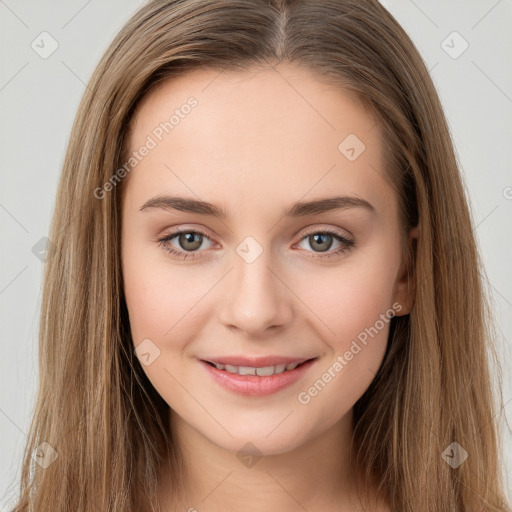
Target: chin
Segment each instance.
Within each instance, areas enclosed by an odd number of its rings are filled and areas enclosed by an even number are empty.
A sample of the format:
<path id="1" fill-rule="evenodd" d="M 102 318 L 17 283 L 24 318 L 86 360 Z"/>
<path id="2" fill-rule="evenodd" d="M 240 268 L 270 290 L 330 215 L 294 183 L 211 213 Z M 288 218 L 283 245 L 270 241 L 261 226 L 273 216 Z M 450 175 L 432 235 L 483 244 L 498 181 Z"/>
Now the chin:
<path id="1" fill-rule="evenodd" d="M 203 433 L 211 442 L 222 448 L 236 453 L 237 457 L 242 459 L 245 455 L 262 456 L 266 456 L 277 455 L 290 452 L 302 445 L 306 440 L 299 431 L 295 432 L 283 431 L 278 433 L 279 426 L 274 433 L 271 429 L 263 431 L 262 429 L 243 427 L 239 429 L 230 428 L 230 432 L 234 437 L 230 436 L 223 431 L 223 435 L 212 437 L 211 432 L 207 433 Z"/>

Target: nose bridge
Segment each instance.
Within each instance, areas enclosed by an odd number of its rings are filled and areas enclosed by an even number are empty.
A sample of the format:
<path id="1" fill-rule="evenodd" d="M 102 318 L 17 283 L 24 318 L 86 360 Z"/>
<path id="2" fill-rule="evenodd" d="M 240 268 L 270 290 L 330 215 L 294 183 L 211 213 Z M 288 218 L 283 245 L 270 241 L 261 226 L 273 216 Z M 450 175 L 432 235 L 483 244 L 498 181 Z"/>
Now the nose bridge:
<path id="1" fill-rule="evenodd" d="M 221 315 L 221 319 L 224 324 L 238 327 L 242 331 L 255 335 L 264 331 L 268 328 L 286 324 L 291 316 L 291 305 L 284 286 L 275 276 L 276 272 L 273 268 L 273 258 L 270 248 L 264 247 L 252 237 L 247 237 L 236 248 L 236 253 L 233 258 L 234 271 L 228 280 L 226 293 Z"/>

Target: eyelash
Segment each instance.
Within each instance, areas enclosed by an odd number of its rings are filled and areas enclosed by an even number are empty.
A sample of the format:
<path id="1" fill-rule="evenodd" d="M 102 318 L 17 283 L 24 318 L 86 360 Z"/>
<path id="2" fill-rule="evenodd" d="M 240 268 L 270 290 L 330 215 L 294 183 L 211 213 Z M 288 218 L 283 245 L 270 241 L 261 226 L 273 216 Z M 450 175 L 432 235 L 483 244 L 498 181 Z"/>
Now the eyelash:
<path id="1" fill-rule="evenodd" d="M 349 251 L 356 245 L 354 240 L 349 239 L 339 234 L 339 232 L 329 229 L 317 230 L 308 230 L 303 236 L 300 241 L 314 234 L 325 234 L 333 236 L 338 241 L 342 244 L 342 247 L 332 252 L 329 252 L 325 254 L 319 253 L 315 253 L 315 256 L 309 256 L 310 258 L 317 259 L 328 259 Z M 197 229 L 181 229 L 157 239 L 158 245 L 162 247 L 163 250 L 172 255 L 186 260 L 188 256 L 192 256 L 191 259 L 195 259 L 195 254 L 200 251 L 195 251 L 188 252 L 176 250 L 174 247 L 168 245 L 169 242 L 180 234 L 187 233 L 199 234 L 209 239 L 210 237 L 202 231 Z"/>

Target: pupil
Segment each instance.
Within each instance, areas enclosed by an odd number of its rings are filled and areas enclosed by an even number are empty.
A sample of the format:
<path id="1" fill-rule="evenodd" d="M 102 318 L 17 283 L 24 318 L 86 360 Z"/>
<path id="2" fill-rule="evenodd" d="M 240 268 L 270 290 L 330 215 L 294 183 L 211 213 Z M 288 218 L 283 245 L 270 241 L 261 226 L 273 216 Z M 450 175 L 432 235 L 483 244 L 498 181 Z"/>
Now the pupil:
<path id="1" fill-rule="evenodd" d="M 192 233 L 184 233 L 180 235 L 180 241 L 179 239 L 180 244 L 184 249 L 189 250 L 193 250 L 197 249 L 201 246 L 202 240 L 201 241 L 202 235 L 197 233 Z"/>
<path id="2" fill-rule="evenodd" d="M 332 235 L 326 234 L 315 234 L 310 237 L 310 241 L 312 247 L 314 248 L 315 244 L 317 244 L 317 239 L 321 238 L 325 244 L 325 238 L 330 239 L 330 242 L 327 247 L 316 247 L 322 252 L 323 252 L 327 250 L 331 247 L 332 243 Z M 313 242 L 311 242 L 312 238 Z"/>

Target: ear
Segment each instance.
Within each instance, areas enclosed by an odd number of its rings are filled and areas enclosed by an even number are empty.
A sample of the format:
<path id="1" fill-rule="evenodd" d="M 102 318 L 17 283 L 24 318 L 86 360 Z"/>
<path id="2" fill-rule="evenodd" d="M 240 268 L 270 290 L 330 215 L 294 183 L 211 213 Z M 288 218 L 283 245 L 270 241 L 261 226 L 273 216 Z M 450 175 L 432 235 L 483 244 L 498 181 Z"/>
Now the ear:
<path id="1" fill-rule="evenodd" d="M 397 278 L 395 283 L 394 296 L 394 304 L 400 305 L 400 308 L 396 307 L 395 312 L 396 316 L 400 316 L 409 314 L 413 306 L 415 298 L 414 281 L 414 266 L 416 249 L 416 245 L 418 240 L 420 227 L 417 225 L 409 231 L 408 244 L 410 259 L 403 258 L 400 268 L 397 274 Z"/>

